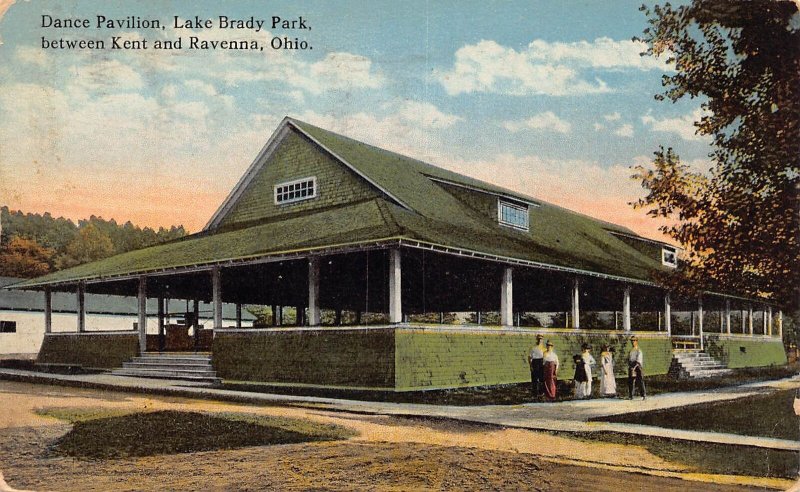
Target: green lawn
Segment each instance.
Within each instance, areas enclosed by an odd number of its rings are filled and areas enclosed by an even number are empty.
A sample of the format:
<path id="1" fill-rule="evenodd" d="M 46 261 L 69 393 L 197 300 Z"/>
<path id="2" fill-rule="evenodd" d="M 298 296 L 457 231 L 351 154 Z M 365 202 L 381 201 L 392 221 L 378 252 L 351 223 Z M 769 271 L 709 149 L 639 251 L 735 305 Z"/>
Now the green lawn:
<path id="1" fill-rule="evenodd" d="M 796 440 L 800 439 L 800 418 L 794 414 L 793 408 L 794 390 L 786 390 L 732 400 L 691 405 L 677 408 L 594 418 L 591 420 L 639 424 L 670 428 L 728 433 Z"/>
<path id="2" fill-rule="evenodd" d="M 353 436 L 353 432 L 341 427 L 295 419 L 277 418 L 247 414 L 226 413 L 214 414 L 174 411 L 141 412 L 124 414 L 120 412 L 91 409 L 51 409 L 39 413 L 67 420 L 73 423 L 73 428 L 54 443 L 53 452 L 60 455 L 88 458 L 117 458 L 227 449 L 249 446 L 257 446 L 346 439 Z"/>

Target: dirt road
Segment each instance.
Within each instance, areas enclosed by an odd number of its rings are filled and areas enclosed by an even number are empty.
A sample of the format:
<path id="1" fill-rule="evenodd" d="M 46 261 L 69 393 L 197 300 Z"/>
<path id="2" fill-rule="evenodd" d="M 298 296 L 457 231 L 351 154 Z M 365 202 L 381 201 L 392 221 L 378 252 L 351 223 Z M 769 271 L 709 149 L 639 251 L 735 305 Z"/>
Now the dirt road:
<path id="1" fill-rule="evenodd" d="M 380 490 L 565 490 L 578 488 L 582 490 L 656 489 L 663 490 L 731 490 L 740 479 L 722 476 L 710 476 L 664 460 L 639 447 L 584 442 L 538 432 L 471 425 L 450 421 L 433 421 L 330 412 L 287 406 L 254 406 L 196 400 L 155 397 L 0 381 L 0 468 L 11 487 L 38 490 Z M 166 409 L 211 412 L 238 412 L 309 419 L 349 427 L 360 434 L 349 441 L 257 447 L 130 459 L 92 461 L 52 456 L 47 446 L 70 429 L 64 422 L 36 415 L 37 407 L 109 408 L 136 411 Z M 766 480 L 760 484 L 776 486 L 782 481 Z M 700 480 L 689 484 L 676 476 Z"/>

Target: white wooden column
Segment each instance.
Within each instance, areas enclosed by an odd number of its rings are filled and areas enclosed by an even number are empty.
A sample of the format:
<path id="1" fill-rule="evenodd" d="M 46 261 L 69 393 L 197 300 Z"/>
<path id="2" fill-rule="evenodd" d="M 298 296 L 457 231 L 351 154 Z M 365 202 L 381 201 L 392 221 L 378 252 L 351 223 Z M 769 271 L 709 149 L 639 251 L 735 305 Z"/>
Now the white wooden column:
<path id="1" fill-rule="evenodd" d="M 401 253 L 399 248 L 393 248 L 389 250 L 389 319 L 390 323 L 398 323 L 402 322 L 402 296 L 401 273 Z"/>
<path id="2" fill-rule="evenodd" d="M 52 295 L 50 287 L 45 287 L 44 291 L 45 315 L 45 333 L 48 334 L 52 332 Z"/>
<path id="3" fill-rule="evenodd" d="M 146 285 L 146 276 L 139 276 L 138 291 L 137 297 L 138 303 L 138 329 L 140 352 L 142 353 L 146 352 L 147 345 L 146 340 L 147 308 Z"/>
<path id="4" fill-rule="evenodd" d="M 762 334 L 764 335 L 768 335 L 767 330 L 767 309 L 765 306 L 762 310 Z"/>
<path id="5" fill-rule="evenodd" d="M 698 296 L 698 322 L 700 342 L 700 349 L 702 350 L 704 349 L 703 330 L 704 326 L 703 325 L 704 315 L 703 309 L 702 296 Z"/>
<path id="6" fill-rule="evenodd" d="M 740 309 L 741 319 L 741 330 L 742 334 L 746 334 L 746 311 L 742 309 L 741 311 Z"/>
<path id="7" fill-rule="evenodd" d="M 164 302 L 164 298 L 159 296 L 157 299 L 158 306 L 157 307 L 158 331 L 159 336 L 165 335 L 165 315 Z"/>
<path id="8" fill-rule="evenodd" d="M 753 311 L 752 306 L 750 306 L 748 312 L 748 322 L 749 334 L 752 335 L 754 334 L 753 319 Z"/>
<path id="9" fill-rule="evenodd" d="M 236 328 L 241 330 L 242 326 L 242 304 L 237 302 L 235 306 L 236 310 Z M 298 317 L 300 311 L 298 307 Z"/>
<path id="10" fill-rule="evenodd" d="M 580 294 L 580 285 L 579 279 L 575 278 L 573 284 L 571 299 L 571 305 L 572 327 L 576 329 L 580 329 L 580 308 L 579 304 Z"/>
<path id="11" fill-rule="evenodd" d="M 725 307 L 725 319 L 726 333 L 730 335 L 731 333 L 731 317 L 730 300 L 726 298 Z"/>
<path id="12" fill-rule="evenodd" d="M 319 302 L 320 280 L 320 258 L 316 256 L 309 258 L 308 267 L 308 284 L 309 288 L 308 295 L 308 326 L 319 326 L 321 322 L 321 312 Z"/>
<path id="13" fill-rule="evenodd" d="M 80 333 L 85 332 L 85 284 L 84 282 L 79 282 L 77 286 L 77 331 Z"/>
<path id="14" fill-rule="evenodd" d="M 667 335 L 671 336 L 671 314 L 670 295 L 668 291 L 664 298 L 664 310 L 665 330 Z"/>
<path id="15" fill-rule="evenodd" d="M 211 269 L 212 289 L 212 298 L 213 320 L 213 329 L 222 328 L 223 323 L 222 316 L 222 295 L 221 274 L 221 270 L 218 266 Z"/>
<path id="16" fill-rule="evenodd" d="M 623 329 L 626 333 L 631 331 L 631 303 L 630 298 L 631 290 L 630 286 L 625 286 L 623 293 Z"/>
<path id="17" fill-rule="evenodd" d="M 777 328 L 778 336 L 781 340 L 782 339 L 783 329 L 783 319 L 782 310 L 779 310 L 777 314 Z"/>
<path id="18" fill-rule="evenodd" d="M 773 330 L 773 324 L 772 307 L 770 306 L 768 307 L 767 318 L 767 332 L 768 336 L 772 336 Z"/>
<path id="19" fill-rule="evenodd" d="M 503 277 L 501 287 L 501 306 L 500 310 L 501 314 L 501 322 L 502 326 L 513 326 L 513 271 L 511 267 L 506 267 L 503 272 Z"/>

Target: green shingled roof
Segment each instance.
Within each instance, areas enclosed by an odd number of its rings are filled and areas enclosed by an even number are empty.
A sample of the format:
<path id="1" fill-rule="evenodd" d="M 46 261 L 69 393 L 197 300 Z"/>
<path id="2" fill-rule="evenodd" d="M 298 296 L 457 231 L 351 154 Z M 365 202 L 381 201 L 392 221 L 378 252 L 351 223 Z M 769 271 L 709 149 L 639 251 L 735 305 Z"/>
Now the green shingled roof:
<path id="1" fill-rule="evenodd" d="M 382 197 L 304 213 L 251 221 L 237 229 L 211 229 L 184 239 L 123 254 L 54 273 L 18 284 L 18 288 L 143 273 L 199 265 L 205 265 L 285 253 L 394 239 L 415 240 L 497 256 L 634 279 L 649 280 L 652 272 L 662 267 L 659 262 L 646 256 L 611 234 L 608 229 L 633 234 L 628 229 L 604 222 L 471 178 L 455 173 L 330 132 L 287 117 L 277 131 L 288 125 L 309 139 L 308 145 L 319 144 L 323 150 L 341 160 L 364 180 L 382 191 Z M 437 179 L 493 194 L 537 204 L 530 208 L 530 232 L 525 232 L 499 226 L 497 222 L 446 190 L 445 186 L 431 178 Z M 259 162 L 253 166 L 257 174 Z M 263 193 L 272 194 L 271 187 Z"/>

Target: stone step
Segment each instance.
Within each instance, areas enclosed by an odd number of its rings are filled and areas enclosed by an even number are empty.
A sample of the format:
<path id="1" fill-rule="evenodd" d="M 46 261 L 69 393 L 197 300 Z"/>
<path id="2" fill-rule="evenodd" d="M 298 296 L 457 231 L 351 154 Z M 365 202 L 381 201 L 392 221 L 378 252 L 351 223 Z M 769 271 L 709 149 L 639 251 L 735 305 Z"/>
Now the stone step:
<path id="1" fill-rule="evenodd" d="M 200 360 L 162 359 L 143 359 L 137 357 L 126 363 L 141 365 L 165 365 L 188 366 L 198 366 L 200 367 L 211 366 L 211 360 Z"/>
<path id="2" fill-rule="evenodd" d="M 163 379 L 181 380 L 199 382 L 204 382 L 214 384 L 219 384 L 222 380 L 214 375 L 204 376 L 196 375 L 174 374 L 173 372 L 145 371 L 117 369 L 111 372 L 112 375 L 121 376 L 142 378 Z"/>
<path id="3" fill-rule="evenodd" d="M 694 371 L 689 371 L 689 377 L 694 379 L 697 378 L 704 378 L 718 376 L 726 374 L 729 374 L 733 372 L 731 369 L 723 368 L 716 369 L 706 369 Z"/>
<path id="4" fill-rule="evenodd" d="M 178 370 L 196 371 L 213 370 L 212 364 L 193 364 L 171 363 L 150 363 L 134 361 L 123 363 L 123 368 L 128 369 L 155 369 Z"/>
<path id="5" fill-rule="evenodd" d="M 180 379 L 187 378 L 194 379 L 198 378 L 203 379 L 216 379 L 216 371 L 191 371 L 164 369 L 155 368 L 153 369 L 143 369 L 139 368 L 135 369 L 122 368 L 113 370 L 111 374 L 120 375 L 124 375 L 140 377 L 161 377 L 171 379 Z"/>

